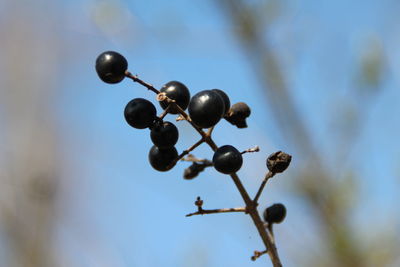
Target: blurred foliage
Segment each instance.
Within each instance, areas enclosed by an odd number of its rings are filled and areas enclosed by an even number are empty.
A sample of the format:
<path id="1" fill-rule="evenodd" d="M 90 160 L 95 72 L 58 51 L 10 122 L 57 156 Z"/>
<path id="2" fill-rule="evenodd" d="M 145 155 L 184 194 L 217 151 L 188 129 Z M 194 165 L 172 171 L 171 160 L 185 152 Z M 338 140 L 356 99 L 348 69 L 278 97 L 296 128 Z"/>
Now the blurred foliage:
<path id="1" fill-rule="evenodd" d="M 58 37 L 51 27 L 43 20 L 38 12 L 21 7 L 17 4 L 9 3 L 9 12 L 3 17 L 0 29 L 3 53 L 0 63 L 0 110 L 1 131 L 0 148 L 0 250 L 6 252 L 4 256 L 0 258 L 0 266 L 21 267 L 51 267 L 56 266 L 55 261 L 53 243 L 56 212 L 56 196 L 58 192 L 58 184 L 59 170 L 57 137 L 50 99 L 55 91 L 57 67 L 57 60 L 59 55 Z M 35 32 L 37 28 L 41 29 L 40 33 Z"/>
<path id="2" fill-rule="evenodd" d="M 366 103 L 371 103 L 381 91 L 385 66 L 385 54 L 379 39 L 375 38 L 365 42 L 365 49 L 360 53 L 358 67 L 354 78 L 355 82 L 354 89 L 350 94 L 354 97 L 347 103 L 348 108 L 341 111 L 338 116 L 334 116 L 336 126 L 340 125 L 342 133 L 336 141 L 337 151 L 329 151 L 337 154 L 337 161 L 332 164 L 319 155 L 324 154 L 314 143 L 313 132 L 304 121 L 299 112 L 301 105 L 295 101 L 289 89 L 286 79 L 290 74 L 285 72 L 280 61 L 283 56 L 277 53 L 270 47 L 270 43 L 265 33 L 269 31 L 270 24 L 285 12 L 285 1 L 266 1 L 219 0 L 217 2 L 231 24 L 238 41 L 242 46 L 261 85 L 264 90 L 266 105 L 276 121 L 285 142 L 289 143 L 292 148 L 296 150 L 296 155 L 301 155 L 301 159 L 296 159 L 303 168 L 295 170 L 295 192 L 304 197 L 315 212 L 315 220 L 319 222 L 323 230 L 323 239 L 325 251 L 319 256 L 301 254 L 306 258 L 307 266 L 389 266 L 399 257 L 395 251 L 399 249 L 399 241 L 392 237 L 391 241 L 382 242 L 388 236 L 384 234 L 376 235 L 375 239 L 370 242 L 371 246 L 363 246 L 365 240 L 359 240 L 356 236 L 357 230 L 352 227 L 350 220 L 355 201 L 357 197 L 358 179 L 356 172 L 350 170 L 351 175 L 342 177 L 343 169 L 337 174 L 335 166 L 345 166 L 352 147 L 362 132 L 362 126 L 367 117 Z M 380 231 L 385 229 L 370 229 L 374 231 Z M 372 244 L 385 244 L 380 247 Z"/>

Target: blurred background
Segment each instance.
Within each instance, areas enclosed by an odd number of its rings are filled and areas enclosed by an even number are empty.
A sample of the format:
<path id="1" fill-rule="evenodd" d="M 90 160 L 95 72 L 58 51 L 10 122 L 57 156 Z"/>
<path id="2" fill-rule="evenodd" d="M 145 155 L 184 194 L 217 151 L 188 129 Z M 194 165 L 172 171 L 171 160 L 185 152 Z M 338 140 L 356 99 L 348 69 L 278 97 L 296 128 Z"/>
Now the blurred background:
<path id="1" fill-rule="evenodd" d="M 183 162 L 167 173 L 155 172 L 148 163 L 147 154 L 151 146 L 149 131 L 130 128 L 123 118 L 123 109 L 132 98 L 141 97 L 151 100 L 161 113 L 154 94 L 126 79 L 116 86 L 102 83 L 93 68 L 97 55 L 106 50 L 118 51 L 128 59 L 130 71 L 159 88 L 168 81 L 177 80 L 186 84 L 193 94 L 201 90 L 219 88 L 228 93 L 232 103 L 244 101 L 253 109 L 246 129 L 238 129 L 223 120 L 215 130 L 215 140 L 218 145 L 232 144 L 241 151 L 259 144 L 261 153 L 246 154 L 239 175 L 251 195 L 255 194 L 266 171 L 265 158 L 272 152 L 282 150 L 294 156 L 288 171 L 270 180 L 260 200 L 260 211 L 276 202 L 284 203 L 289 211 L 286 220 L 275 228 L 276 241 L 284 266 L 400 266 L 400 167 L 399 117 L 400 81 L 400 2 L 393 0 L 372 1 L 226 0 L 191 1 L 128 1 L 120 0 L 52 1 L 2 0 L 0 4 L 1 61 L 0 72 L 0 266 L 10 267 L 185 266 L 271 266 L 269 258 L 264 256 L 255 262 L 249 261 L 253 251 L 262 249 L 263 245 L 250 218 L 241 213 L 188 217 L 183 216 L 195 210 L 193 203 L 197 195 L 205 199 L 204 208 L 224 208 L 242 206 L 243 201 L 229 178 L 209 168 L 195 180 L 187 181 L 182 178 L 183 171 L 189 164 Z M 181 152 L 199 139 L 198 134 L 184 122 L 179 122 L 180 138 L 177 147 Z M 200 158 L 212 158 L 212 151 L 204 144 L 193 153 Z"/>

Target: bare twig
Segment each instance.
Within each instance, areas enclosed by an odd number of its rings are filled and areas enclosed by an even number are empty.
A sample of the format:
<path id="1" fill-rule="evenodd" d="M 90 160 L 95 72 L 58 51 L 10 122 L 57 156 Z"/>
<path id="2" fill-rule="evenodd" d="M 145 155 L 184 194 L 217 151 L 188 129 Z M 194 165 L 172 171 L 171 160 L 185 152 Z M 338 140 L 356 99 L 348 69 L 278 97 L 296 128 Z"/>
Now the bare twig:
<path id="1" fill-rule="evenodd" d="M 212 161 L 208 160 L 209 159 L 204 159 L 196 158 L 194 155 L 190 154 L 186 157 L 181 159 L 181 161 L 193 162 L 200 163 L 204 163 L 208 165 L 208 163 L 211 167 L 213 165 Z"/>
<path id="2" fill-rule="evenodd" d="M 255 146 L 255 147 L 247 149 L 247 150 L 241 152 L 241 154 L 250 153 L 257 152 L 261 151 L 260 150 L 259 146 Z"/>
<path id="3" fill-rule="evenodd" d="M 276 173 L 268 172 L 265 177 L 259 188 L 253 201 L 256 205 L 258 204 L 258 200 L 268 180 L 274 176 L 275 174 Z"/>
<path id="4" fill-rule="evenodd" d="M 189 148 L 185 150 L 179 155 L 178 156 L 174 162 L 174 164 L 192 151 L 196 148 L 203 143 L 205 142 L 203 141 L 205 140 L 201 139 Z"/>
<path id="5" fill-rule="evenodd" d="M 230 208 L 214 209 L 210 209 L 208 210 L 202 209 L 196 212 L 192 213 L 186 215 L 186 217 L 188 217 L 196 215 L 212 214 L 216 213 L 220 213 L 237 212 L 246 212 L 246 208 L 244 207 L 239 207 L 237 208 Z"/>
<path id="6" fill-rule="evenodd" d="M 210 214 L 219 213 L 238 212 L 246 212 L 246 208 L 245 207 L 235 208 L 214 209 L 208 210 L 203 209 L 202 206 L 204 202 L 203 201 L 200 197 L 197 197 L 197 198 L 194 204 L 198 207 L 198 211 L 193 213 L 187 214 L 186 217 L 194 216 L 195 215 L 199 215 Z"/>
<path id="7" fill-rule="evenodd" d="M 160 114 L 159 119 L 163 120 L 168 113 L 168 111 L 169 111 L 171 106 L 169 104 L 165 110 L 164 110 L 162 114 Z"/>
<path id="8" fill-rule="evenodd" d="M 138 83 L 157 94 L 158 94 L 161 92 L 158 90 L 152 85 L 148 83 L 143 81 L 144 80 L 139 79 L 137 75 L 134 75 L 128 71 L 126 71 L 125 74 L 125 76 L 133 80 L 133 81 Z"/>

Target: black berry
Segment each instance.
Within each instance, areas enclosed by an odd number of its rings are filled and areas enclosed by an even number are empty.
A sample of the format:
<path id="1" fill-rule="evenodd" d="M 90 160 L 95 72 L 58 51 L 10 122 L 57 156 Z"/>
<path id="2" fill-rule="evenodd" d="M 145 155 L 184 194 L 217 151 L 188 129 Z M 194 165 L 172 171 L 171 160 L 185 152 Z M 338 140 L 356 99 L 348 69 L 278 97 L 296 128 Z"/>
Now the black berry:
<path id="1" fill-rule="evenodd" d="M 216 170 L 222 173 L 227 174 L 232 174 L 236 172 L 241 168 L 243 161 L 242 154 L 234 147 L 230 145 L 226 145 L 218 148 L 215 152 L 213 158 L 213 163 Z"/>
<path id="2" fill-rule="evenodd" d="M 278 151 L 273 153 L 267 158 L 266 163 L 268 169 L 273 173 L 280 173 L 286 170 L 290 164 L 292 156 L 281 151 Z"/>
<path id="3" fill-rule="evenodd" d="M 213 89 L 212 91 L 216 92 L 222 99 L 224 104 L 224 108 L 223 117 L 227 112 L 228 114 L 228 112 L 230 108 L 230 100 L 227 94 L 223 91 L 219 89 Z"/>
<path id="4" fill-rule="evenodd" d="M 126 59 L 120 54 L 116 52 L 112 51 L 106 51 L 99 55 L 96 60 L 96 71 L 101 80 L 107 83 L 113 84 L 118 83 L 123 80 L 125 76 L 125 72 L 128 67 L 128 63 Z"/>
<path id="5" fill-rule="evenodd" d="M 135 98 L 128 103 L 125 108 L 124 113 L 125 118 L 128 124 L 133 127 L 138 129 L 142 129 L 150 127 L 153 123 L 156 117 L 156 109 L 153 104 L 149 101 L 145 99 L 141 98 Z"/>
<path id="6" fill-rule="evenodd" d="M 151 138 L 152 141 L 154 145 L 160 148 L 167 148 L 172 147 L 177 143 L 179 135 L 178 129 L 177 128 L 173 123 L 165 121 L 165 122 L 156 123 L 153 127 L 150 134 Z"/>
<path id="7" fill-rule="evenodd" d="M 286 209 L 284 205 L 280 203 L 277 203 L 265 209 L 263 216 L 265 221 L 271 224 L 272 223 L 281 223 L 284 219 L 286 216 Z"/>
<path id="8" fill-rule="evenodd" d="M 157 170 L 160 171 L 167 171 L 171 169 L 175 164 L 173 164 L 173 163 L 178 156 L 178 153 L 175 147 L 173 147 L 165 149 L 158 148 L 157 146 L 153 146 L 150 150 L 148 155 L 149 161 L 152 167 Z"/>
<path id="9" fill-rule="evenodd" d="M 190 93 L 188 89 L 183 83 L 176 81 L 171 81 L 167 83 L 160 89 L 160 92 L 164 92 L 171 99 L 175 100 L 177 105 L 181 107 L 184 110 L 188 107 L 190 99 Z M 168 103 L 164 101 L 160 102 L 160 104 L 163 109 L 167 109 Z M 169 108 L 169 113 L 173 114 L 177 114 L 179 113 L 177 109 L 171 108 L 170 110 Z"/>
<path id="10" fill-rule="evenodd" d="M 221 118 L 223 114 L 224 110 L 224 103 L 221 97 L 215 92 L 211 90 L 204 90 L 194 95 L 190 101 L 189 106 L 189 113 L 192 120 L 194 124 L 201 128 L 209 128 L 217 124 Z"/>
<path id="11" fill-rule="evenodd" d="M 224 118 L 233 125 L 237 126 L 239 128 L 246 128 L 247 126 L 246 118 L 250 116 L 251 112 L 250 108 L 249 107 L 246 103 L 242 102 L 238 102 L 231 107 Z"/>

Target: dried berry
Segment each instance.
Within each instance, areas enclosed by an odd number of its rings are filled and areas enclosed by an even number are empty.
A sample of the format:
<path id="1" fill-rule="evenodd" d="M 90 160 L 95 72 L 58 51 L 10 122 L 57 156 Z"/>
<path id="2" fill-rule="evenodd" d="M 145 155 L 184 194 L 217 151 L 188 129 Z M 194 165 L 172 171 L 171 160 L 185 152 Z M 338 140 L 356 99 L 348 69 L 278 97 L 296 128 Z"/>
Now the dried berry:
<path id="1" fill-rule="evenodd" d="M 233 125 L 237 126 L 239 128 L 246 128 L 247 126 L 246 118 L 250 117 L 251 111 L 249 107 L 246 103 L 242 102 L 238 102 L 231 107 L 225 117 L 225 119 Z"/>
<path id="2" fill-rule="evenodd" d="M 269 156 L 266 161 L 266 164 L 270 172 L 275 173 L 280 173 L 286 170 L 290 164 L 292 156 L 281 151 L 277 151 Z"/>

